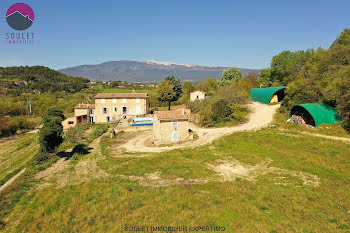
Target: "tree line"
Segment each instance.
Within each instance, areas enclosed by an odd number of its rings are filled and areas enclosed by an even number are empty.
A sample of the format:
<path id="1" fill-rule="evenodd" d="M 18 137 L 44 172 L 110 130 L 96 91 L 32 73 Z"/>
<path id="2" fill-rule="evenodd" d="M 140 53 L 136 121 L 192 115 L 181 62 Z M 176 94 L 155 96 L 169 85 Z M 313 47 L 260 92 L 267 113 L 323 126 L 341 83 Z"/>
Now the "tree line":
<path id="1" fill-rule="evenodd" d="M 87 87 L 88 79 L 80 77 L 74 77 L 63 74 L 59 72 L 43 66 L 20 66 L 18 67 L 5 67 L 7 68 L 0 67 L 0 81 L 2 86 L 6 89 L 6 93 L 13 96 L 19 95 L 23 93 L 44 93 L 51 92 L 49 93 L 62 92 L 75 93 Z"/>
<path id="2" fill-rule="evenodd" d="M 342 119 L 342 126 L 350 133 L 350 29 L 344 29 L 328 49 L 319 48 L 317 49 L 309 49 L 305 51 L 283 51 L 272 58 L 270 67 L 261 71 L 260 78 L 261 83 L 264 87 L 287 85 L 285 100 L 282 103 L 282 110 L 290 110 L 295 104 L 312 103 L 324 103 L 334 107 Z"/>

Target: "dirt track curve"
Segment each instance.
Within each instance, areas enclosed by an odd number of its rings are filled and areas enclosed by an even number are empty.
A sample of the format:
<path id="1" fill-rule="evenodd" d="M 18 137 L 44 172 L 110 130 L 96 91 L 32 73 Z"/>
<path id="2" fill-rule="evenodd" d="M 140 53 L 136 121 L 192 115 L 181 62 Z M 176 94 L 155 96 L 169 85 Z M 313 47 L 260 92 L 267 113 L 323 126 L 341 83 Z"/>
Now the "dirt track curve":
<path id="1" fill-rule="evenodd" d="M 233 127 L 213 128 L 200 128 L 191 123 L 191 129 L 197 133 L 199 137 L 197 140 L 184 143 L 167 147 L 150 147 L 146 144 L 151 141 L 152 135 L 152 131 L 148 131 L 130 140 L 125 144 L 124 143 L 123 148 L 130 152 L 161 152 L 181 148 L 195 147 L 204 145 L 209 144 L 215 140 L 225 135 L 231 134 L 237 132 L 252 130 L 257 130 L 262 128 L 266 126 L 273 120 L 273 116 L 280 105 L 267 105 L 256 102 L 252 102 L 249 106 L 251 110 L 247 122 L 241 125 Z"/>

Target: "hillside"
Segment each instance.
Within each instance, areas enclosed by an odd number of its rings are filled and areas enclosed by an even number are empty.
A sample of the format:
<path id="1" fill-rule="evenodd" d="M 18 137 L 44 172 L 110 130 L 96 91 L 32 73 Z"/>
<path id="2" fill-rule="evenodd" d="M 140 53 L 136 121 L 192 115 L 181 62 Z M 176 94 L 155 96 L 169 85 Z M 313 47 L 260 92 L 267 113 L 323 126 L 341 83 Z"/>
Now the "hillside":
<path id="1" fill-rule="evenodd" d="M 85 87 L 89 80 L 81 77 L 74 77 L 63 74 L 59 72 L 43 66 L 21 66 L 19 67 L 8 67 L 6 68 L 0 67 L 0 93 L 4 93 L 17 95 L 24 93 L 34 93 L 57 92 L 61 92 L 63 91 L 73 93 L 79 91 Z"/>
<path id="2" fill-rule="evenodd" d="M 84 65 L 73 67 L 63 69 L 59 71 L 65 74 L 73 76 L 79 76 L 98 81 L 121 80 L 132 82 L 161 81 L 166 75 L 174 75 L 182 80 L 202 81 L 210 77 L 221 78 L 221 72 L 229 67 L 216 67 L 195 65 L 179 64 L 167 62 L 163 62 L 149 61 L 145 62 L 135 61 L 112 61 L 94 65 Z M 241 69 L 243 74 L 246 74 L 251 71 L 257 71 L 259 70 L 247 69 Z"/>

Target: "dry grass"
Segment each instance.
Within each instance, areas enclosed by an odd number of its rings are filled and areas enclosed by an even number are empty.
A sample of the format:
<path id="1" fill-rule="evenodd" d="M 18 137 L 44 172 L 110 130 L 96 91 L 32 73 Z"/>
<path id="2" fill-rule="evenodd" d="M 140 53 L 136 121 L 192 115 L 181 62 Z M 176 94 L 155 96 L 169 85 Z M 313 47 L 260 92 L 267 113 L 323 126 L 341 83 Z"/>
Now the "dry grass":
<path id="1" fill-rule="evenodd" d="M 350 145 L 344 142 L 298 134 L 298 129 L 280 122 L 275 122 L 274 126 L 254 132 L 243 132 L 223 137 L 209 145 L 195 148 L 180 149 L 154 154 L 134 154 L 126 156 L 120 146 L 133 135 L 128 133 L 119 133 L 115 139 L 104 138 L 98 144 L 99 150 L 81 157 L 62 170 L 68 174 L 70 181 L 60 188 L 55 185 L 59 176 L 55 175 L 47 181 L 50 185 L 37 190 L 34 186 L 20 201 L 6 221 L 4 231 L 19 232 L 122 232 L 123 226 L 156 225 L 185 225 L 189 226 L 204 225 L 214 225 L 225 226 L 228 232 L 349 232 L 350 228 L 350 162 Z"/>

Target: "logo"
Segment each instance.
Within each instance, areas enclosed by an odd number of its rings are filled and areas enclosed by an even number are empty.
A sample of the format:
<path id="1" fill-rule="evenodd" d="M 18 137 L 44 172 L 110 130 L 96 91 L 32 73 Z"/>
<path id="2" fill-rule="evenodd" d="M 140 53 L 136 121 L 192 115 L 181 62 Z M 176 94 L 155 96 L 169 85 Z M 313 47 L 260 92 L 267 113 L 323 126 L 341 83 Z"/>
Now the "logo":
<path id="1" fill-rule="evenodd" d="M 16 3 L 11 6 L 8 10 L 6 14 L 6 19 L 9 26 L 14 29 L 20 31 L 28 29 L 33 23 L 34 21 L 34 13 L 31 7 L 24 3 Z"/>

